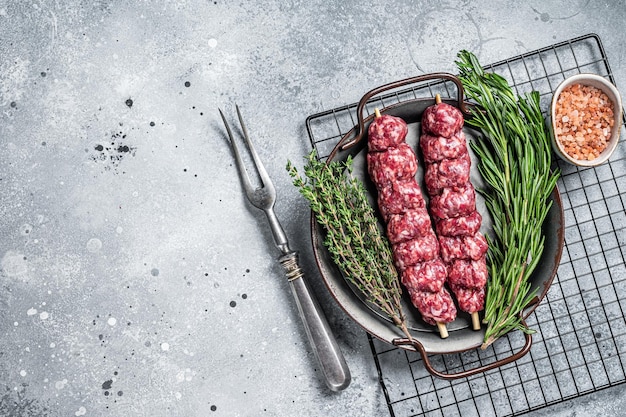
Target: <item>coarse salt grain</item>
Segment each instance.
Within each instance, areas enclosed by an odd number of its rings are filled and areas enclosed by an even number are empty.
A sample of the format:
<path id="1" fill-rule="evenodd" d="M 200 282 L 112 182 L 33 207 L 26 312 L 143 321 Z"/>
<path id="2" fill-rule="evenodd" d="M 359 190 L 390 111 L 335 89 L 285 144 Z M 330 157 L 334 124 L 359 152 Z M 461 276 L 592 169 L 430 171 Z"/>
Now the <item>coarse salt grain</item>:
<path id="1" fill-rule="evenodd" d="M 603 150 L 607 147 L 614 122 L 614 105 L 605 93 L 596 87 L 579 84 L 572 84 L 562 90 L 557 100 L 557 105 L 555 111 L 555 133 L 564 151 L 573 158 L 579 160 L 592 160 L 598 157 Z"/>

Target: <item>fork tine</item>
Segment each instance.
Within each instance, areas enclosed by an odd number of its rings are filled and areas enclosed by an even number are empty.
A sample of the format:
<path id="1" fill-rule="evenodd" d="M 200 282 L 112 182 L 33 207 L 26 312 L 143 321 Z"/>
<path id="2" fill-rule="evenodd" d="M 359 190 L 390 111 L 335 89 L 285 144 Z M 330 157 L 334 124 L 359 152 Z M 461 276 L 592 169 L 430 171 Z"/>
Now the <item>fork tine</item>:
<path id="1" fill-rule="evenodd" d="M 253 144 L 249 137 L 249 136 L 238 105 L 236 105 L 236 109 L 238 117 L 242 130 L 244 138 L 252 156 L 260 177 L 263 183 L 263 185 L 269 189 L 274 189 L 272 182 L 262 162 L 259 157 Z"/>
<path id="2" fill-rule="evenodd" d="M 221 116 L 226 129 L 233 152 L 234 152 L 236 161 L 240 175 L 244 188 L 247 193 L 252 191 L 252 187 L 251 182 L 246 169 L 245 170 L 245 165 L 241 155 L 239 149 L 229 125 L 224 114 L 221 109 L 218 108 L 219 112 Z"/>

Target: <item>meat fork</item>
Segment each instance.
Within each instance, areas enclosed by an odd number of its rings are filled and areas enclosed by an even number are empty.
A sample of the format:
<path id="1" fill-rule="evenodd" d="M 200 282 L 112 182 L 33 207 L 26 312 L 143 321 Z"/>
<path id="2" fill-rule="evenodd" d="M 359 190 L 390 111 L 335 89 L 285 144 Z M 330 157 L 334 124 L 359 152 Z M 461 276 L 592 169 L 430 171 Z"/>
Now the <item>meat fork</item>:
<path id="1" fill-rule="evenodd" d="M 243 187 L 247 198 L 253 206 L 264 211 L 270 225 L 276 246 L 282 254 L 278 259 L 285 271 L 289 284 L 297 302 L 299 312 L 315 355 L 320 364 L 327 386 L 334 391 L 339 391 L 344 389 L 350 384 L 351 377 L 347 364 L 327 321 L 318 303 L 305 280 L 304 275 L 299 265 L 298 253 L 290 249 L 286 235 L 274 211 L 274 206 L 276 199 L 276 191 L 250 139 L 238 106 L 236 106 L 237 113 L 244 141 L 251 155 L 260 178 L 262 185 L 256 188 L 252 185 L 241 154 L 230 127 L 222 110 L 218 109 L 226 129 L 231 147 L 233 151 Z"/>

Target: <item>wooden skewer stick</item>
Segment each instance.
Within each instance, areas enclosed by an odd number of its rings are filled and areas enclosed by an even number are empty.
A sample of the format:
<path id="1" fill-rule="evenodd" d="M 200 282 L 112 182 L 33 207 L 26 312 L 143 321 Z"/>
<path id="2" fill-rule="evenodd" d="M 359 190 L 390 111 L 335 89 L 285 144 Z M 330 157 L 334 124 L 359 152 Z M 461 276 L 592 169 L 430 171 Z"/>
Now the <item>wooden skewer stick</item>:
<path id="1" fill-rule="evenodd" d="M 437 326 L 440 333 L 441 338 L 445 339 L 446 338 L 448 337 L 448 333 L 447 329 L 446 324 L 441 322 L 437 322 Z"/>
<path id="2" fill-rule="evenodd" d="M 378 108 L 375 108 L 374 110 L 375 114 L 375 118 L 377 118 L 381 117 L 381 114 Z"/>
<path id="3" fill-rule="evenodd" d="M 435 96 L 435 100 L 436 104 L 440 104 L 442 102 L 440 94 L 436 94 Z"/>
<path id="4" fill-rule="evenodd" d="M 476 330 L 480 330 L 481 326 L 480 320 L 478 312 L 473 312 L 471 314 L 473 329 Z"/>

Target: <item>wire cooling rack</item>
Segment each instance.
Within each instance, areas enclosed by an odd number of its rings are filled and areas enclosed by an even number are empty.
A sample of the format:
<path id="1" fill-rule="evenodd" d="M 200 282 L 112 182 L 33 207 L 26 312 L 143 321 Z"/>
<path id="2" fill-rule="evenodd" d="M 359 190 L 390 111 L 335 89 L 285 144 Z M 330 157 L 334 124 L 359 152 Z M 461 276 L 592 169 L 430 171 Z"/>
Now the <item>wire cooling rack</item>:
<path id="1" fill-rule="evenodd" d="M 622 127 L 622 137 L 610 161 L 596 168 L 583 169 L 558 161 L 562 174 L 558 184 L 563 202 L 565 218 L 565 244 L 558 272 L 546 296 L 527 321 L 530 327 L 537 330 L 530 352 L 516 362 L 470 377 L 450 381 L 437 378 L 428 373 L 419 354 L 393 347 L 370 337 L 370 345 L 391 416 L 515 416 L 588 393 L 626 382 L 626 216 L 626 143 Z M 503 75 L 519 94 L 534 90 L 540 92 L 542 108 L 546 112 L 554 90 L 568 76 L 582 72 L 600 74 L 615 83 L 601 40 L 596 34 L 589 34 L 485 66 L 486 70 Z M 320 158 L 326 158 L 337 142 L 357 124 L 356 103 L 309 116 L 306 123 L 311 143 Z M 520 349 L 524 341 L 521 332 L 512 332 L 487 349 L 429 357 L 435 368 L 450 373 L 491 363 Z M 418 97 L 433 97 L 437 92 L 443 97 L 456 97 L 456 87 L 448 81 L 438 81 L 422 84 L 373 98 L 365 110 L 370 115 L 374 107 L 383 107 Z"/>

